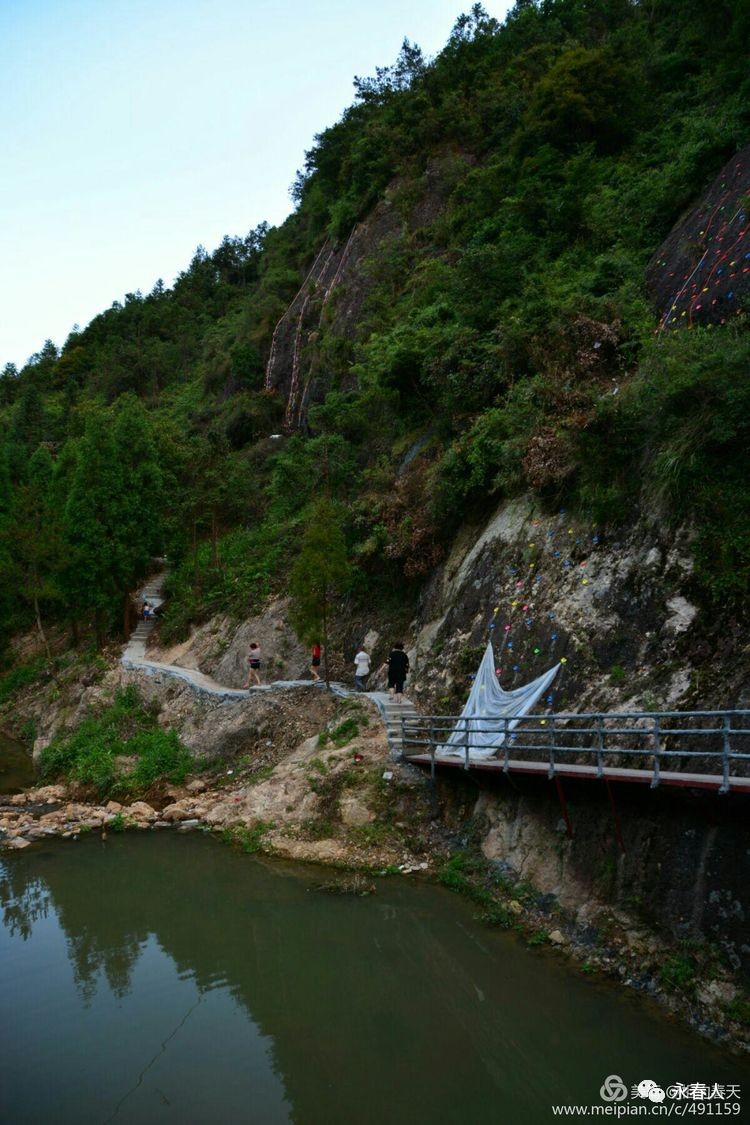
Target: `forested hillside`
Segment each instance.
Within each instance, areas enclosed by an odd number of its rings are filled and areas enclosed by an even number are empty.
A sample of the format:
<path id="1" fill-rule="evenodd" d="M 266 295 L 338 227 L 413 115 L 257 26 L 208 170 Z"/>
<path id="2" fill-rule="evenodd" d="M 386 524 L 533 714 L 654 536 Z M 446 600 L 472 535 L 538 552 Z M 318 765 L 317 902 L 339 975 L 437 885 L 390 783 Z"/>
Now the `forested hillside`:
<path id="1" fill-rule="evenodd" d="M 336 579 L 350 603 L 413 602 L 465 517 L 482 515 L 504 497 L 531 490 L 551 509 L 564 505 L 603 527 L 621 524 L 645 507 L 669 524 L 692 521 L 695 599 L 706 613 L 742 615 L 747 591 L 750 549 L 746 462 L 750 426 L 748 287 L 741 276 L 719 315 L 667 322 L 656 288 L 647 286 L 647 266 L 676 224 L 750 138 L 750 9 L 744 0 L 520 0 L 501 27 L 478 6 L 458 20 L 445 49 L 431 62 L 406 41 L 395 64 L 355 82 L 355 99 L 336 124 L 317 135 L 292 190 L 297 209 L 279 229 L 260 224 L 245 237 L 228 237 L 211 254 L 200 248 L 173 286 L 130 295 L 69 336 L 60 352 L 49 342 L 20 372 L 8 364 L 0 377 L 0 631 L 5 641 L 23 629 L 68 626 L 76 642 L 104 641 L 125 629 L 123 608 L 154 554 L 167 552 L 174 564 L 166 629 L 174 638 L 217 609 L 245 616 L 271 591 L 286 588 L 301 549 L 343 555 Z M 689 265 L 704 251 L 681 240 L 678 249 Z"/>

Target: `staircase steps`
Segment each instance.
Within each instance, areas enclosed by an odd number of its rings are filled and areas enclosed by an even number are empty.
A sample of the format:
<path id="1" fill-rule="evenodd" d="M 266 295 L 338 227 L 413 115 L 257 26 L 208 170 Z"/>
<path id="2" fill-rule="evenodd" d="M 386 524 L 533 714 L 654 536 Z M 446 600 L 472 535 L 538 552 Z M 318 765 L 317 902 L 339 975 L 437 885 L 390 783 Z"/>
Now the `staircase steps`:
<path id="1" fill-rule="evenodd" d="M 412 703 L 406 702 L 399 705 L 389 701 L 383 708 L 383 717 L 390 748 L 394 756 L 400 756 L 403 751 L 403 746 L 401 720 L 412 717 L 418 717 L 418 713 Z"/>

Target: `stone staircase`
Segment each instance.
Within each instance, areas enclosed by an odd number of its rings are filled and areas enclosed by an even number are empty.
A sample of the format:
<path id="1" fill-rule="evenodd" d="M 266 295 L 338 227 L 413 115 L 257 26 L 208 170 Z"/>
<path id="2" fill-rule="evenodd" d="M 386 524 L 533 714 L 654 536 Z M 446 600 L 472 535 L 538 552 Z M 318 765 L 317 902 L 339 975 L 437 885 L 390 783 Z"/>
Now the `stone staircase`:
<path id="1" fill-rule="evenodd" d="M 144 660 L 148 638 L 156 626 L 157 618 L 144 619 L 139 617 L 138 624 L 129 637 L 127 647 L 127 656 L 132 661 Z M 163 604 L 163 587 L 166 576 L 165 572 L 153 576 L 145 586 L 140 590 L 138 595 L 140 604 L 146 601 L 156 609 Z"/>
<path id="2" fill-rule="evenodd" d="M 393 759 L 399 759 L 403 751 L 401 718 L 418 717 L 418 712 L 412 703 L 405 699 L 403 703 L 399 704 L 394 703 L 390 696 L 383 693 L 378 693 L 384 696 L 383 702 L 377 701 L 384 722 L 390 750 Z M 371 698 L 376 693 L 370 693 Z"/>

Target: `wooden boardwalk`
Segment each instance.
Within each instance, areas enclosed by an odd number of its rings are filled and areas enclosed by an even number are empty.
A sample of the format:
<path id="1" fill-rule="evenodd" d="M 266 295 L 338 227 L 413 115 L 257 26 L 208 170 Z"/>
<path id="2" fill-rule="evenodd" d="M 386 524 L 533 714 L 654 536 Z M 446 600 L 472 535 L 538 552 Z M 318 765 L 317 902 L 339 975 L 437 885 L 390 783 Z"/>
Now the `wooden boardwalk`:
<path id="1" fill-rule="evenodd" d="M 539 762 L 509 759 L 507 763 L 499 759 L 469 760 L 468 772 L 478 771 L 496 775 L 519 773 L 546 777 L 551 780 L 556 778 L 565 779 L 601 780 L 642 784 L 653 786 L 655 771 L 606 766 L 600 771 L 596 765 L 556 763 L 552 772 L 548 762 Z M 724 784 L 723 775 L 660 770 L 658 777 L 658 785 L 673 786 L 696 789 L 721 790 Z M 434 761 L 435 767 L 467 769 L 465 756 L 436 755 Z M 728 782 L 728 792 L 750 794 L 750 778 L 731 777 Z M 431 754 L 406 754 L 406 759 L 409 763 L 430 768 L 433 764 Z"/>

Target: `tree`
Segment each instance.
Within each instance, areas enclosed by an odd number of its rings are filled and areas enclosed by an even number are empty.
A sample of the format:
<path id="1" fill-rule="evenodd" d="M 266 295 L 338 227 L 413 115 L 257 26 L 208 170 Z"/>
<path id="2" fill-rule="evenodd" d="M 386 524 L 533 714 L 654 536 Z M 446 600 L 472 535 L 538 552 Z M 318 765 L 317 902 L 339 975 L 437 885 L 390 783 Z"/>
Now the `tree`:
<path id="1" fill-rule="evenodd" d="M 46 414 L 42 398 L 35 384 L 31 382 L 27 382 L 16 405 L 10 432 L 10 447 L 11 475 L 16 480 L 25 478 L 28 459 L 45 436 Z"/>
<path id="2" fill-rule="evenodd" d="M 326 684 L 329 685 L 329 662 L 328 658 L 329 638 L 328 629 L 334 596 L 344 594 L 351 586 L 354 576 L 354 569 L 350 563 L 343 528 L 343 509 L 327 497 L 323 497 L 311 505 L 303 534 L 300 552 L 291 572 L 290 589 L 292 600 L 291 621 L 299 636 L 307 643 L 323 642 L 324 650 L 324 672 Z"/>
<path id="3" fill-rule="evenodd" d="M 65 578 L 66 592 L 72 605 L 93 608 L 98 647 L 103 644 L 105 619 L 121 591 L 122 581 L 118 555 L 120 511 L 119 502 L 125 483 L 118 459 L 110 417 L 102 411 L 89 414 L 83 436 L 78 446 L 76 462 L 64 515 L 64 533 L 70 552 Z"/>
<path id="4" fill-rule="evenodd" d="M 146 573 L 152 556 L 161 544 L 161 515 L 164 499 L 162 492 L 162 476 L 149 417 L 142 403 L 133 394 L 120 399 L 114 430 L 115 452 L 119 468 L 123 476 L 121 495 L 112 497 L 113 507 L 117 513 L 116 537 L 118 574 L 123 600 L 123 628 L 126 636 L 129 631 L 130 590 Z"/>
<path id="5" fill-rule="evenodd" d="M 52 458 L 47 448 L 41 445 L 31 458 L 27 481 L 17 488 L 7 526 L 12 539 L 12 562 L 18 579 L 15 585 L 17 593 L 32 607 L 38 632 L 50 662 L 51 653 L 42 620 L 41 603 L 58 600 L 60 593 L 58 578 L 62 567 L 63 545 L 59 513 L 54 502 L 53 484 L 54 466 Z"/>

